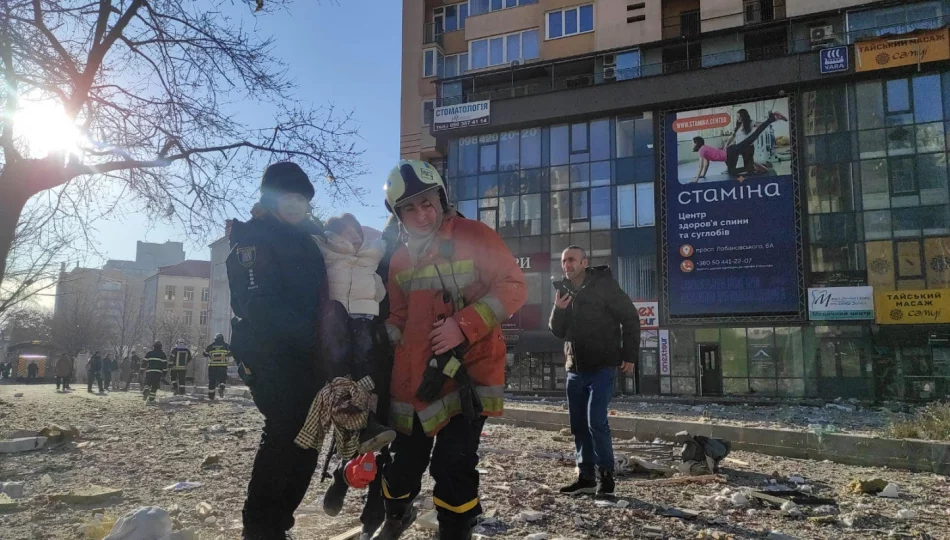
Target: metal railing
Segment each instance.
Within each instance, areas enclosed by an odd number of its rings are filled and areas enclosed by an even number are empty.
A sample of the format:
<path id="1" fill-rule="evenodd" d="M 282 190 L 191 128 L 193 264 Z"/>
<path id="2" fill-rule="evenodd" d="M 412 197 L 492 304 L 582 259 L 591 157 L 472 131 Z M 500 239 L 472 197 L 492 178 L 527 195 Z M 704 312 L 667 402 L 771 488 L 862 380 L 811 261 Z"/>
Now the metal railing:
<path id="1" fill-rule="evenodd" d="M 424 25 L 424 30 L 423 45 L 435 44 L 439 46 L 443 46 L 443 39 L 444 33 L 442 30 L 441 25 L 437 25 L 436 23 L 428 23 Z"/>
<path id="2" fill-rule="evenodd" d="M 523 65 L 464 75 L 437 81 L 441 86 L 439 105 L 450 105 L 475 101 L 505 99 L 611 83 L 634 79 L 659 76 L 720 66 L 726 64 L 777 58 L 810 53 L 815 50 L 832 46 L 850 44 L 858 40 L 878 35 L 882 29 L 894 34 L 906 33 L 921 28 L 937 28 L 950 24 L 950 15 L 947 16 L 873 28 L 858 29 L 851 32 L 840 32 L 825 36 L 824 40 L 802 39 L 788 39 L 761 47 L 746 48 L 742 45 L 748 32 L 736 32 L 737 49 L 733 50 L 641 65 L 624 69 L 605 67 L 604 58 L 617 53 L 601 53 L 580 57 L 544 62 L 530 62 Z M 686 41 L 687 51 L 691 42 Z"/>

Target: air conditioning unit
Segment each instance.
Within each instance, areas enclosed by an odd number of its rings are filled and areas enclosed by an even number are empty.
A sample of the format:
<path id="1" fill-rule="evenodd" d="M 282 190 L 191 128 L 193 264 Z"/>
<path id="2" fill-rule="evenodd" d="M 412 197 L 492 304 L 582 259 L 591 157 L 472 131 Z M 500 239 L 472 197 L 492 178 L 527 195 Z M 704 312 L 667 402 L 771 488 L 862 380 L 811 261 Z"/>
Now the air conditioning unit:
<path id="1" fill-rule="evenodd" d="M 813 46 L 818 45 L 825 45 L 836 40 L 833 25 L 823 25 L 821 26 L 814 26 L 809 28 L 810 38 L 810 42 Z"/>
<path id="2" fill-rule="evenodd" d="M 514 60 L 510 62 L 510 67 L 514 68 L 519 66 L 521 65 L 521 61 L 517 60 Z"/>
<path id="3" fill-rule="evenodd" d="M 603 73 L 603 77 L 605 81 L 612 81 L 616 80 L 616 67 L 605 67 Z"/>

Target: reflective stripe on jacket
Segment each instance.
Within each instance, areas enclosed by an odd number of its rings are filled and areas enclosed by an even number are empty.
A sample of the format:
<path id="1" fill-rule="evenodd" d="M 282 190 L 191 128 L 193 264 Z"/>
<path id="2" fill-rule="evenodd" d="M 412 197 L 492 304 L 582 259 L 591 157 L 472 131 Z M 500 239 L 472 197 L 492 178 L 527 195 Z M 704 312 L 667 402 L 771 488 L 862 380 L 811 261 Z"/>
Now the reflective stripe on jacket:
<path id="1" fill-rule="evenodd" d="M 440 400 L 432 403 L 420 402 L 415 396 L 432 353 L 429 336 L 439 316 L 454 317 L 466 338 L 468 346 L 462 360 L 482 399 L 485 416 L 500 416 L 502 412 L 506 351 L 500 324 L 521 308 L 527 296 L 524 277 L 514 257 L 498 234 L 482 223 L 458 217 L 454 212 L 447 214 L 429 250 L 413 265 L 408 249 L 402 245 L 393 255 L 390 267 L 388 289 L 391 313 L 387 322 L 391 335 L 402 341 L 396 345 L 391 391 L 392 401 L 391 419 L 393 428 L 404 433 L 411 433 L 414 414 L 418 415 L 427 434 L 432 436 L 461 410 L 456 384 L 452 381 L 445 383 Z M 443 303 L 443 291 L 450 294 L 450 303 Z"/>

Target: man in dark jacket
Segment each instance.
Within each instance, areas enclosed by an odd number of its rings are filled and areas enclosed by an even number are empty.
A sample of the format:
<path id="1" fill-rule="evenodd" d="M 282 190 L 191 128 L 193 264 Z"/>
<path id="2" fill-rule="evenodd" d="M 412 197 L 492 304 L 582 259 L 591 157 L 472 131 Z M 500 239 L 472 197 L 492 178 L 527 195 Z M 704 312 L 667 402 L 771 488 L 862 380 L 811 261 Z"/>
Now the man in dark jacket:
<path id="1" fill-rule="evenodd" d="M 87 388 L 87 392 L 92 393 L 93 381 L 94 380 L 98 383 L 99 393 L 103 393 L 104 391 L 102 377 L 102 372 L 103 362 L 99 352 L 97 350 L 87 362 L 87 377 L 88 381 Z"/>
<path id="2" fill-rule="evenodd" d="M 631 372 L 636 365 L 640 340 L 638 311 L 605 266 L 590 268 L 586 252 L 578 246 L 569 246 L 562 254 L 561 263 L 565 278 L 558 284 L 549 326 L 554 336 L 565 340 L 564 350 L 567 374 L 567 394 L 571 427 L 574 438 L 579 477 L 574 483 L 561 489 L 561 493 L 611 495 L 614 491 L 614 459 L 608 417 L 608 406 L 615 385 L 617 366 L 625 373 Z M 598 480 L 594 466 L 600 473 Z"/>
<path id="3" fill-rule="evenodd" d="M 204 357 L 209 358 L 208 369 L 208 396 L 210 400 L 214 400 L 216 390 L 220 397 L 223 398 L 225 391 L 225 384 L 227 380 L 227 376 L 228 358 L 231 354 L 229 344 L 225 342 L 223 334 L 219 333 L 215 337 L 213 343 L 208 345 L 203 353 Z"/>
<path id="4" fill-rule="evenodd" d="M 140 376 L 141 360 L 137 354 L 137 352 L 133 352 L 130 358 L 130 369 L 126 377 L 124 391 L 128 391 L 133 377 L 135 378 L 139 385 L 144 387 L 144 382 Z"/>
<path id="5" fill-rule="evenodd" d="M 156 341 L 153 345 L 152 350 L 145 354 L 143 365 L 145 373 L 142 386 L 143 390 L 143 397 L 149 404 L 155 401 L 157 392 L 165 375 L 168 370 L 168 363 L 167 356 L 160 341 Z"/>
<path id="6" fill-rule="evenodd" d="M 318 461 L 318 451 L 299 447 L 293 442 L 302 427 L 318 390 L 325 384 L 328 375 L 319 360 L 321 322 L 328 299 L 328 287 L 324 260 L 311 234 L 316 231 L 308 215 L 314 188 L 305 172 L 293 162 L 271 164 L 264 173 L 261 186 L 261 199 L 248 222 L 233 221 L 230 236 L 231 252 L 226 262 L 233 309 L 231 353 L 245 371 L 252 396 L 265 420 L 261 442 L 254 463 L 243 512 L 244 540 L 265 540 L 283 538 L 294 525 L 294 513 L 306 493 Z"/>

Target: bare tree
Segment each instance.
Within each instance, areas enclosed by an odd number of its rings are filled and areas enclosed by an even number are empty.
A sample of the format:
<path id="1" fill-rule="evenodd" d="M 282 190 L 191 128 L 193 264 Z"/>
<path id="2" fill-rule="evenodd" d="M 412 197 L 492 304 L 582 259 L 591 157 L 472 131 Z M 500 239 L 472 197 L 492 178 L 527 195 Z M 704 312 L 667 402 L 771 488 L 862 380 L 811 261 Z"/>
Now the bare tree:
<path id="1" fill-rule="evenodd" d="M 71 356 L 77 355 L 83 351 L 91 352 L 104 346 L 106 339 L 106 321 L 98 299 L 95 294 L 88 294 L 84 292 L 75 292 L 63 296 L 60 300 L 53 322 L 53 340 Z"/>
<path id="2" fill-rule="evenodd" d="M 132 349 L 139 344 L 146 326 L 146 321 L 144 305 L 144 299 L 136 282 L 126 282 L 121 284 L 121 289 L 117 296 L 114 308 L 108 322 L 107 342 L 118 360 L 131 353 Z"/>
<path id="3" fill-rule="evenodd" d="M 197 337 L 194 325 L 186 322 L 183 314 L 170 311 L 166 311 L 155 315 L 149 318 L 146 324 L 147 331 L 151 336 L 152 341 L 161 341 L 166 351 L 174 347 L 178 340 L 183 340 L 187 344 L 192 345 Z"/>
<path id="4" fill-rule="evenodd" d="M 332 106 L 314 107 L 293 97 L 294 87 L 280 61 L 272 53 L 272 40 L 242 29 L 238 7 L 264 12 L 285 9 L 292 0 L 209 0 L 201 3 L 176 0 L 8 0 L 0 3 L 0 94 L 4 119 L 0 136 L 0 280 L 4 275 L 17 221 L 30 198 L 52 189 L 65 207 L 64 214 L 80 221 L 72 228 L 83 231 L 89 217 L 134 203 L 151 218 L 178 222 L 188 233 L 206 235 L 230 210 L 247 201 L 263 163 L 287 158 L 297 161 L 319 178 L 326 178 L 325 192 L 333 198 L 361 197 L 362 191 L 351 182 L 362 173 L 361 152 L 353 145 L 357 135 L 349 114 L 339 114 Z M 72 148 L 58 148 L 39 156 L 31 145 L 27 113 L 39 103 L 56 103 L 80 134 Z M 251 126 L 237 119 L 244 102 L 274 117 L 268 125 Z"/>
<path id="5" fill-rule="evenodd" d="M 2 318 L 3 333 L 9 337 L 11 343 L 18 343 L 26 341 L 52 341 L 52 334 L 53 320 L 52 315 L 49 311 L 35 308 L 19 308 L 8 312 Z"/>

